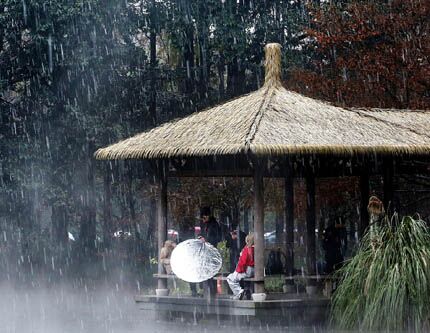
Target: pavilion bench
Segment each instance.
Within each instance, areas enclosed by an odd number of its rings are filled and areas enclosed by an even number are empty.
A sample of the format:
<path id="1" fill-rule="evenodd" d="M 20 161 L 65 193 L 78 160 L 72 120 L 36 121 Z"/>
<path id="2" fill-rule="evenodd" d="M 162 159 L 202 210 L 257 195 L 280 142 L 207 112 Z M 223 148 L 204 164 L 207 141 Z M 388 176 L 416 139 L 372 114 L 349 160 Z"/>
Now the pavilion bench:
<path id="1" fill-rule="evenodd" d="M 308 280 L 323 281 L 323 282 L 336 280 L 330 275 L 295 275 L 291 276 L 281 275 L 279 277 L 283 279 L 288 281 L 301 279 L 304 280 Z M 152 275 L 155 278 L 171 279 L 175 279 L 178 277 L 174 274 L 160 274 L 156 273 Z M 230 273 L 219 273 L 211 279 L 217 280 L 219 279 L 223 281 L 227 281 L 227 275 Z M 244 278 L 243 281 L 254 282 L 264 282 L 264 280 L 258 279 L 253 277 L 251 278 Z M 271 276 L 269 275 L 264 277 L 266 278 Z M 272 275 L 277 276 L 279 275 Z"/>
<path id="2" fill-rule="evenodd" d="M 244 288 L 252 291 L 254 288 L 254 282 L 264 282 L 264 280 L 257 279 L 254 277 L 250 278 L 246 278 L 242 279 L 242 280 L 244 284 Z M 154 278 L 165 279 L 172 279 L 173 281 L 174 288 L 176 289 L 176 282 L 177 276 L 174 274 L 162 274 L 156 273 L 152 275 Z M 219 273 L 212 278 L 212 279 L 216 280 L 227 281 L 227 275 L 230 273 L 226 272 L 222 272 L 224 273 Z M 204 295 L 206 295 L 207 291 L 204 291 Z"/>
<path id="3" fill-rule="evenodd" d="M 156 278 L 171 279 L 175 279 L 177 278 L 175 274 L 160 274 L 156 273 L 152 275 L 154 276 L 152 277 Z"/>
<path id="4" fill-rule="evenodd" d="M 227 280 L 227 276 L 231 273 L 229 272 L 220 272 L 222 273 L 218 273 L 212 278 L 215 280 L 220 280 L 225 281 Z M 245 278 L 241 279 L 244 281 L 253 282 L 264 282 L 264 280 L 261 280 L 254 277 L 250 277 L 252 278 Z"/>
<path id="5" fill-rule="evenodd" d="M 177 279 L 177 276 L 174 274 L 160 274 L 156 273 L 152 275 L 154 278 L 169 279 Z M 216 280 L 220 279 L 224 281 L 228 280 L 227 279 L 227 275 L 230 273 L 219 273 L 212 278 L 212 279 Z M 253 277 L 254 278 L 246 278 L 242 279 L 245 281 L 254 282 L 263 282 L 264 280 L 257 279 Z"/>
<path id="6" fill-rule="evenodd" d="M 295 275 L 291 276 L 283 275 L 273 275 L 274 277 L 278 277 L 286 281 L 305 280 L 310 280 L 318 282 L 322 281 L 324 284 L 323 292 L 325 296 L 330 296 L 332 292 L 332 288 L 333 282 L 337 280 L 331 275 Z M 245 282 L 245 286 L 252 290 L 254 282 L 264 282 L 264 280 L 261 280 L 254 277 L 249 278 L 243 278 L 242 281 Z M 152 275 L 155 278 L 171 279 L 175 280 L 178 277 L 174 274 L 159 274 L 157 273 Z M 224 273 L 219 273 L 212 278 L 212 279 L 216 280 L 227 281 L 227 276 L 229 273 L 222 272 Z M 266 278 L 272 276 L 269 275 L 264 277 Z M 174 281 L 175 289 L 176 285 Z"/>
<path id="7" fill-rule="evenodd" d="M 332 293 L 333 286 L 333 282 L 337 281 L 338 279 L 334 277 L 332 276 L 334 275 L 296 275 L 290 276 L 282 275 L 281 277 L 286 281 L 293 281 L 300 280 L 320 282 L 320 281 L 324 284 L 323 290 L 323 294 L 328 297 L 330 297 Z"/>

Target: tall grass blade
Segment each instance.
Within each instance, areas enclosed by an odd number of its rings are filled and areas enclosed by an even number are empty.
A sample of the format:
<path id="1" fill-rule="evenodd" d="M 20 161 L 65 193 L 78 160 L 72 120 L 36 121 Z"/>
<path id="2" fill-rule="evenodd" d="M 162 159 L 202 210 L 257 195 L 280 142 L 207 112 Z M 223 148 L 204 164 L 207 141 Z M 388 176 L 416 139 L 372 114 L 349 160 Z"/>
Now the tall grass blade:
<path id="1" fill-rule="evenodd" d="M 380 225 L 374 226 L 365 234 L 357 254 L 337 272 L 340 282 L 338 287 L 333 296 L 331 310 L 331 321 L 334 326 L 343 329 L 358 329 L 374 331 L 385 330 L 406 330 L 425 331 L 429 330 L 430 308 L 430 231 L 425 221 L 407 216 L 399 224 L 397 216 L 391 219 L 385 218 Z"/>

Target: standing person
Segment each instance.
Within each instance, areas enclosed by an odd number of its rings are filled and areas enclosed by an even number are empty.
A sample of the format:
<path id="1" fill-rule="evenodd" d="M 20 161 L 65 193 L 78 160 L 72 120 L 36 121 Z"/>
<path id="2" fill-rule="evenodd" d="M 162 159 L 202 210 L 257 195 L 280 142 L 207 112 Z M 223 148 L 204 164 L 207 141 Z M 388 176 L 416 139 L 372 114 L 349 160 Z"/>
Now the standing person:
<path id="1" fill-rule="evenodd" d="M 221 227 L 217 220 L 212 216 L 211 211 L 209 207 L 202 207 L 200 211 L 201 222 L 200 225 L 200 234 L 198 237 L 201 241 L 209 243 L 215 247 L 217 247 L 218 243 L 222 240 L 222 232 Z M 216 280 L 210 279 L 202 282 L 205 290 L 209 291 L 209 296 L 211 297 L 215 296 L 216 292 Z"/>
<path id="2" fill-rule="evenodd" d="M 201 222 L 200 225 L 200 233 L 199 238 L 209 243 L 215 247 L 217 247 L 218 243 L 222 240 L 222 233 L 221 226 L 215 218 L 211 213 L 210 207 L 202 207 L 200 213 Z"/>
<path id="3" fill-rule="evenodd" d="M 347 234 L 346 229 L 341 222 L 336 222 L 333 226 L 333 224 L 326 228 L 323 233 L 323 243 L 322 245 L 325 252 L 325 258 L 326 264 L 325 269 L 325 273 L 329 274 L 333 273 L 337 269 L 338 269 L 344 260 L 344 253 L 346 249 L 347 245 Z"/>
<path id="4" fill-rule="evenodd" d="M 229 232 L 226 236 L 226 246 L 229 250 L 230 267 L 229 272 L 233 272 L 235 269 L 239 260 L 240 254 L 241 249 L 243 249 L 246 243 L 245 242 L 246 234 L 242 231 L 238 229 L 237 230 L 233 230 Z"/>
<path id="5" fill-rule="evenodd" d="M 245 242 L 246 244 L 242 251 L 240 255 L 239 261 L 236 268 L 234 272 L 228 275 L 227 280 L 229 286 L 233 293 L 233 299 L 237 300 L 241 300 L 245 293 L 244 289 L 240 285 L 240 281 L 244 278 L 254 277 L 254 237 L 253 233 L 251 233 L 245 237 Z"/>

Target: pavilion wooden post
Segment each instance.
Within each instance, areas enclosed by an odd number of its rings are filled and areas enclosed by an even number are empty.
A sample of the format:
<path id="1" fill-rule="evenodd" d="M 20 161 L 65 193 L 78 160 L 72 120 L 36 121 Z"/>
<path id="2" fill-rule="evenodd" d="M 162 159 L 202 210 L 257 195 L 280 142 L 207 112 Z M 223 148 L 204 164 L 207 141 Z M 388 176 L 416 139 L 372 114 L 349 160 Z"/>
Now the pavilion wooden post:
<path id="1" fill-rule="evenodd" d="M 285 222 L 283 210 L 276 209 L 275 214 L 275 243 L 278 247 L 282 245 L 284 243 L 285 237 L 283 237 L 285 226 Z"/>
<path id="2" fill-rule="evenodd" d="M 164 268 L 159 258 L 161 250 L 167 238 L 167 174 L 166 161 L 160 159 L 157 164 L 157 180 L 158 184 L 157 201 L 157 222 L 158 256 L 158 274 L 164 274 Z M 158 289 L 167 289 L 167 279 L 162 278 L 158 278 Z"/>
<path id="3" fill-rule="evenodd" d="M 305 176 L 307 195 L 306 220 L 306 251 L 307 273 L 309 275 L 316 275 L 316 239 L 315 235 L 316 219 L 316 201 L 315 197 L 316 193 L 315 177 L 315 173 L 310 164 L 306 164 Z M 312 284 L 315 280 L 311 280 L 307 283 Z"/>
<path id="4" fill-rule="evenodd" d="M 287 276 L 294 276 L 294 185 L 293 170 L 289 156 L 288 158 L 287 156 L 285 166 L 285 189 L 284 187 L 285 195 L 284 199 L 285 201 L 285 210 L 286 232 L 286 272 Z M 288 280 L 287 283 L 292 284 L 295 282 L 292 280 Z"/>
<path id="5" fill-rule="evenodd" d="M 369 224 L 369 216 L 367 208 L 369 199 L 370 192 L 369 179 L 369 164 L 366 158 L 361 166 L 359 182 L 360 190 L 360 209 L 359 234 L 359 239 L 363 239 L 362 238 Z"/>
<path id="6" fill-rule="evenodd" d="M 383 158 L 382 168 L 383 166 L 383 199 L 384 207 L 386 212 L 393 213 L 396 207 L 393 206 L 393 197 L 394 197 L 393 193 L 394 189 L 393 187 L 394 165 L 394 161 L 391 156 L 387 156 Z"/>
<path id="7" fill-rule="evenodd" d="M 264 167 L 262 161 L 256 161 L 254 164 L 254 185 L 253 189 L 254 201 L 254 243 L 255 279 L 257 280 L 255 283 L 255 293 L 264 293 L 265 290 L 264 285 L 264 185 L 263 181 Z"/>

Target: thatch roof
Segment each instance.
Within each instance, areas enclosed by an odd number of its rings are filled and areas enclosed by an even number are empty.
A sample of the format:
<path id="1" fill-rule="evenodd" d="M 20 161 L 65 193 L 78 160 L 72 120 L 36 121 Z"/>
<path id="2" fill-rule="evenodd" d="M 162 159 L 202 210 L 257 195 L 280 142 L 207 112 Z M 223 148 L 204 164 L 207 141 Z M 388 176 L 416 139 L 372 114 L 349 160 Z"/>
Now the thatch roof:
<path id="1" fill-rule="evenodd" d="M 286 90 L 281 84 L 280 75 L 280 44 L 267 44 L 266 49 L 266 77 L 264 86 L 255 92 L 178 120 L 172 121 L 97 151 L 95 155 L 97 159 L 141 159 L 189 156 L 208 156 L 242 154 L 267 155 L 277 155 L 303 153 L 346 154 L 360 153 L 417 154 L 430 154 L 430 111 L 426 111 L 342 108 Z"/>

